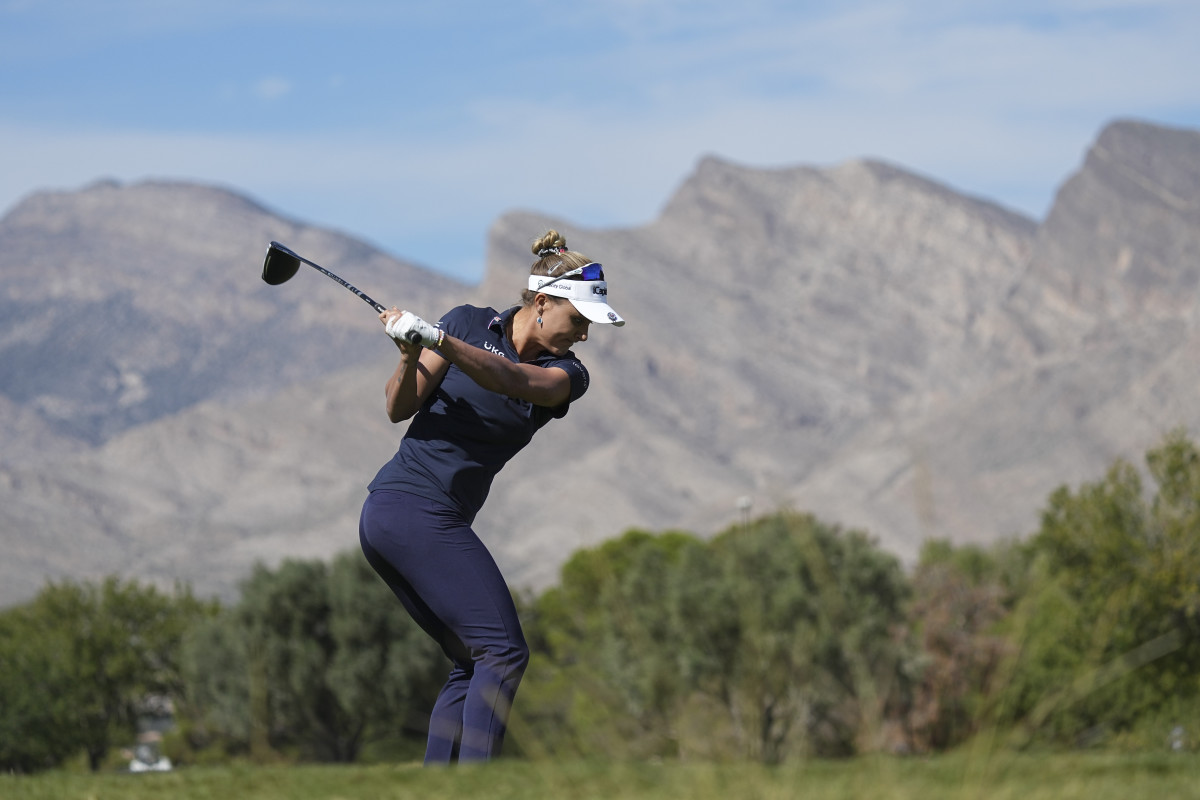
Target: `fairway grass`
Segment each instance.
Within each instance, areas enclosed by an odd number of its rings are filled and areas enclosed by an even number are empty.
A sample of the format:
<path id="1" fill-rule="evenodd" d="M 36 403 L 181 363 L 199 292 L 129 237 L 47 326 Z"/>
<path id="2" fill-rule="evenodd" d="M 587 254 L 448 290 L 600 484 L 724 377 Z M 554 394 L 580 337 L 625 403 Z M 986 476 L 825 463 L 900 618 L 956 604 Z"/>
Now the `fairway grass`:
<path id="1" fill-rule="evenodd" d="M 582 800 L 617 798 L 700 800 L 721 798 L 830 800 L 837 798 L 936 800 L 943 798 L 1027 800 L 1102 800 L 1200 798 L 1200 755 L 1178 753 L 1142 754 L 979 755 L 967 751 L 928 758 L 865 757 L 841 761 L 811 761 L 774 768 L 748 764 L 504 760 L 483 766 L 428 770 L 416 764 L 357 766 L 269 766 L 192 767 L 162 774 L 91 774 L 57 771 L 31 776 L 0 776 L 0 798 L 6 800 L 396 800 L 415 798 L 488 799 L 568 798 Z"/>

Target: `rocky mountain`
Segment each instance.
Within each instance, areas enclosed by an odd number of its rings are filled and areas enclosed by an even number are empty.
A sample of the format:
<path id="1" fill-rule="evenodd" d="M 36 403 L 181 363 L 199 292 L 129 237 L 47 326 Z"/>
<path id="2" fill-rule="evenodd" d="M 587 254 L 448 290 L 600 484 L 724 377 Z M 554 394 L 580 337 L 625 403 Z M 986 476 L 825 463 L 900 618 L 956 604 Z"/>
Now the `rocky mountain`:
<path id="1" fill-rule="evenodd" d="M 317 272 L 306 268 L 286 285 L 271 288 L 259 279 L 268 242 L 280 240 L 319 263 L 351 266 L 357 285 L 386 302 L 385 290 L 401 286 L 414 303 L 445 306 L 467 288 L 416 265 L 399 262 L 346 235 L 285 219 L 229 190 L 168 182 L 127 186 L 101 182 L 77 192 L 41 193 L 27 198 L 0 221 L 0 438 L 0 538 L 9 552 L 0 563 L 0 604 L 31 595 L 48 577 L 93 577 L 118 572 L 162 580 L 189 579 L 202 591 L 228 591 L 248 562 L 236 559 L 233 540 L 260 521 L 254 514 L 232 526 L 212 522 L 224 498 L 250 492 L 249 502 L 269 520 L 275 500 L 296 487 L 288 477 L 304 470 L 294 465 L 279 467 L 279 492 L 256 488 L 245 470 L 268 459 L 274 436 L 300 447 L 294 461 L 321 460 L 325 455 L 305 450 L 304 433 L 272 422 L 295 417 L 295 392 L 347 369 L 390 355 L 373 310 Z M 258 550 L 267 561 L 286 555 L 286 547 L 275 553 Z"/>
<path id="2" fill-rule="evenodd" d="M 2 461 L 13 462 L 16 454 L 45 451 L 45 432 L 67 448 L 101 444 L 118 434 L 209 399 L 238 400 L 276 391 L 281 385 L 316 378 L 339 366 L 363 362 L 379 326 L 372 313 L 346 314 L 345 297 L 299 285 L 329 280 L 312 271 L 278 292 L 263 284 L 258 273 L 270 239 L 285 241 L 313 260 L 352 264 L 364 286 L 402 285 L 415 299 L 441 302 L 464 288 L 430 271 L 396 261 L 347 236 L 286 220 L 232 192 L 210 187 L 155 183 L 126 187 L 104 181 L 78 192 L 38 194 L 26 199 L 0 221 L 0 263 L 5 291 L 0 297 L 0 389 L 13 414 L 31 410 L 48 431 L 5 426 Z"/>
<path id="3" fill-rule="evenodd" d="M 1057 485 L 1096 479 L 1117 456 L 1140 464 L 1143 453 L 1173 427 L 1195 430 L 1200 419 L 1196 327 L 1200 268 L 1200 134 L 1123 120 L 1105 128 L 1090 149 L 1081 169 L 1065 182 L 1003 302 L 991 315 L 1003 324 L 987 336 L 991 350 L 1009 351 L 1009 362 L 959 397 L 929 398 L 924 413 L 874 421 L 858 430 L 856 440 L 823 465 L 823 473 L 797 487 L 794 502 L 824 509 L 833 517 L 877 531 L 903 551 L 929 535 L 974 542 L 1027 532 L 1036 525 L 1040 500 Z"/>
<path id="4" fill-rule="evenodd" d="M 0 538 L 7 554 L 0 569 L 0 604 L 27 598 L 48 578 L 123 574 L 228 596 L 254 562 L 327 555 L 356 546 L 356 520 L 366 484 L 404 432 L 382 417 L 382 385 L 394 366 L 395 350 L 362 302 L 313 271 L 270 288 L 258 276 L 267 241 L 279 240 L 376 296 L 432 318 L 459 301 L 501 307 L 516 301 L 530 265 L 529 242 L 551 226 L 564 232 L 571 246 L 606 264 L 612 302 L 630 322 L 622 329 L 597 329 L 576 351 L 592 371 L 592 388 L 563 421 L 553 422 L 499 478 L 476 526 L 515 585 L 544 586 L 571 551 L 636 527 L 714 532 L 737 520 L 745 498 L 757 514 L 788 505 L 867 531 L 908 561 L 928 536 L 980 542 L 1031 531 L 1047 494 L 1057 485 L 1095 479 L 1117 455 L 1136 460 L 1170 428 L 1200 423 L 1200 403 L 1193 401 L 1200 238 L 1200 133 L 1122 120 L 1105 127 L 1041 224 L 883 162 L 857 161 L 830 168 L 753 169 L 709 157 L 699 163 L 649 226 L 595 231 L 530 212 L 506 213 L 490 229 L 485 280 L 472 288 L 387 257 L 349 236 L 284 219 L 229 190 L 180 184 L 94 185 L 78 192 L 34 194 L 0 221 Z"/>

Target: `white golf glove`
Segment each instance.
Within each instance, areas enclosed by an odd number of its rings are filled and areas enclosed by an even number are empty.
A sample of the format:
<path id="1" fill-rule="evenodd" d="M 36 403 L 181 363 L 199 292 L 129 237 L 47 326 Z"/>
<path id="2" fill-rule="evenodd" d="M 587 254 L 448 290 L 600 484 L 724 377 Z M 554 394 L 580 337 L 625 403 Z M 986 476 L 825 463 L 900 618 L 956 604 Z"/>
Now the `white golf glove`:
<path id="1" fill-rule="evenodd" d="M 385 329 L 389 336 L 396 340 L 411 343 L 417 343 L 428 348 L 435 348 L 440 345 L 444 337 L 444 332 L 408 311 L 390 320 Z"/>

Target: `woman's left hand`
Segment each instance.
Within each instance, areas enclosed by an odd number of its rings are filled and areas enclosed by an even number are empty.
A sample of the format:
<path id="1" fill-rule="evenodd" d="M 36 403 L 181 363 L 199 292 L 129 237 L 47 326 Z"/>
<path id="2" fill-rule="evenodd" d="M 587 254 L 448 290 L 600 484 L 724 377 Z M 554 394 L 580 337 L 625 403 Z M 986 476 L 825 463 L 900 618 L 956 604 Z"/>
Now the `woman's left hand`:
<path id="1" fill-rule="evenodd" d="M 404 312 L 398 317 L 392 316 L 386 323 L 386 331 L 393 339 L 422 345 L 427 348 L 435 348 L 441 343 L 443 335 L 439 329 L 410 312 Z"/>
<path id="2" fill-rule="evenodd" d="M 393 331 L 401 319 L 408 313 L 394 306 L 379 314 L 379 319 L 385 325 L 385 330 L 405 356 L 417 355 L 421 347 L 406 337 L 393 335 Z"/>

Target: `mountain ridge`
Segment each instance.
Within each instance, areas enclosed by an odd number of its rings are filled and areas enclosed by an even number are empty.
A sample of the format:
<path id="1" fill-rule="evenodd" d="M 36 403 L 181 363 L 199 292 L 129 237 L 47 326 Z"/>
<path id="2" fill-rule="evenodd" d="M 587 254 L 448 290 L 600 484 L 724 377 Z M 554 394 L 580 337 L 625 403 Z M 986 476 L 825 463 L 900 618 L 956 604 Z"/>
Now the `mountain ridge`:
<path id="1" fill-rule="evenodd" d="M 980 543 L 1030 531 L 1046 494 L 1060 483 L 1096 478 L 1115 456 L 1135 460 L 1168 429 L 1200 423 L 1200 404 L 1191 400 L 1200 243 L 1193 209 L 1200 201 L 1200 134 L 1124 120 L 1106 126 L 1041 223 L 885 162 L 863 159 L 828 167 L 753 168 L 706 156 L 645 226 L 593 230 L 529 210 L 504 213 L 489 228 L 484 280 L 469 287 L 383 254 L 352 237 L 283 218 L 230 190 L 168 182 L 93 184 L 81 190 L 32 196 L 0 220 L 0 268 L 9 280 L 0 308 L 0 539 L 12 555 L 0 569 L 0 604 L 28 598 L 44 579 L 124 574 L 229 597 L 254 562 L 329 555 L 356 546 L 356 520 L 366 484 L 404 432 L 383 417 L 382 388 L 397 355 L 368 308 L 314 271 L 304 270 L 284 286 L 266 287 L 258 276 L 267 241 L 278 240 L 338 272 L 378 299 L 434 318 L 460 302 L 503 308 L 517 301 L 532 259 L 529 243 L 551 226 L 565 233 L 570 246 L 605 264 L 613 304 L 630 322 L 621 330 L 597 326 L 577 351 L 593 375 L 590 391 L 500 474 L 476 526 L 515 586 L 548 586 L 569 553 L 634 527 L 712 533 L 739 520 L 746 498 L 756 514 L 791 506 L 867 532 L 908 563 L 928 536 Z"/>

